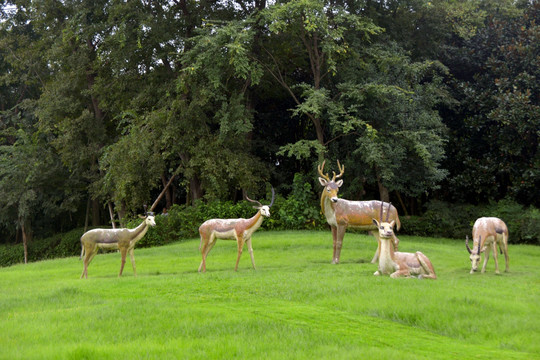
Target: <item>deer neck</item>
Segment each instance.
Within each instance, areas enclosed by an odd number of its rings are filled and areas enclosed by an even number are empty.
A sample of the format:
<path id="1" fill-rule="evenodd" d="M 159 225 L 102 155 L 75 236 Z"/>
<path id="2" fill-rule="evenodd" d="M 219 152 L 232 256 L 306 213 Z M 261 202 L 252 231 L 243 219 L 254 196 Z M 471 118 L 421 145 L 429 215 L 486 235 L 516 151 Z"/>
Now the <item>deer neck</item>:
<path id="1" fill-rule="evenodd" d="M 392 239 L 390 238 L 380 237 L 380 241 L 381 245 L 379 257 L 379 270 L 383 273 L 391 273 L 395 271 L 396 265 L 396 258 L 392 243 Z"/>
<path id="2" fill-rule="evenodd" d="M 146 224 L 146 220 L 142 220 L 144 221 L 138 226 L 130 231 L 131 233 L 132 238 L 129 242 L 135 243 L 139 240 L 145 235 L 148 230 L 149 226 Z"/>
<path id="3" fill-rule="evenodd" d="M 323 190 L 322 194 L 321 195 L 321 210 L 330 225 L 334 225 L 337 223 L 335 215 L 335 210 L 334 208 L 335 204 L 333 204 L 330 198 L 326 193 L 327 192 Z"/>
<path id="4" fill-rule="evenodd" d="M 263 217 L 260 210 L 254 215 L 254 216 L 246 220 L 246 224 L 245 231 L 246 233 L 251 234 L 259 228 L 262 223 L 263 219 Z"/>

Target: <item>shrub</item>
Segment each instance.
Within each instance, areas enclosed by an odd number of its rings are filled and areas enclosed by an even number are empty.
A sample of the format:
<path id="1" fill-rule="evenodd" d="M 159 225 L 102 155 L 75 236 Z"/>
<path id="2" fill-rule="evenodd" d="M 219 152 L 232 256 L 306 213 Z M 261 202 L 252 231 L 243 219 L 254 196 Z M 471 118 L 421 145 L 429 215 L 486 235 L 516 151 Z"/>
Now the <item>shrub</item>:
<path id="1" fill-rule="evenodd" d="M 474 223 L 479 217 L 497 217 L 501 219 L 507 224 L 509 231 L 509 243 L 521 243 L 540 244 L 540 211 L 533 207 L 526 209 L 516 202 L 509 200 L 503 200 L 486 205 L 476 206 L 465 204 L 454 204 L 438 201 L 432 201 L 427 206 L 426 212 L 421 216 L 401 217 L 402 227 L 401 233 L 409 235 L 436 237 L 444 237 L 462 239 L 467 235 L 471 236 Z"/>
<path id="2" fill-rule="evenodd" d="M 4 267 L 13 265 L 18 263 L 22 263 L 24 259 L 24 255 L 23 244 L 17 244 L 13 245 L 0 245 L 0 267 Z"/>
<path id="3" fill-rule="evenodd" d="M 402 227 L 398 235 L 403 234 L 430 237 L 444 237 L 462 239 L 471 234 L 474 221 L 481 216 L 495 216 L 504 220 L 509 229 L 509 239 L 511 243 L 526 243 L 540 245 L 540 211 L 532 207 L 527 209 L 509 199 L 477 207 L 466 204 L 452 204 L 435 200 L 427 204 L 425 213 L 421 216 L 401 217 Z M 144 238 L 139 241 L 136 247 L 146 247 L 159 246 L 186 239 L 198 237 L 198 228 L 206 220 L 212 218 L 249 218 L 255 214 L 252 204 L 244 200 L 237 203 L 216 201 L 208 204 L 199 201 L 195 206 L 175 205 L 169 209 L 168 215 L 159 214 L 155 216 L 156 226 L 149 229 Z M 277 195 L 269 218 L 264 220 L 261 229 L 281 230 L 286 229 L 328 229 L 325 218 L 321 213 L 317 194 L 312 189 L 311 184 L 298 174 L 294 178 L 291 194 L 287 198 Z M 35 261 L 59 257 L 78 256 L 81 250 L 80 239 L 84 229 L 78 228 L 68 232 L 41 239 L 35 239 L 28 245 L 29 261 Z M 0 246 L 0 266 L 8 266 L 23 261 L 23 244 Z M 141 224 L 141 219 L 137 218 L 127 221 L 127 227 L 133 228 Z"/>
<path id="4" fill-rule="evenodd" d="M 279 207 L 280 229 L 314 229 L 321 228 L 326 221 L 322 216 L 320 211 L 320 207 L 309 182 L 304 182 L 302 174 L 296 173 L 293 182 L 293 190 L 289 197 Z"/>

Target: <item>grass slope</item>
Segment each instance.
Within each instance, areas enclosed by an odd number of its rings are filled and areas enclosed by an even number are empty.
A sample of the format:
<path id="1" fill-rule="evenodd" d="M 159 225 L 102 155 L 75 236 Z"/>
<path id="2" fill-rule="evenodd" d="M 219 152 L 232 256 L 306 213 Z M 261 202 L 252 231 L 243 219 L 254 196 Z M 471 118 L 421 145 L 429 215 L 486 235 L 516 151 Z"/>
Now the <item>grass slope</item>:
<path id="1" fill-rule="evenodd" d="M 120 261 L 118 253 L 98 254 L 89 267 L 89 280 L 79 280 L 83 264 L 76 257 L 0 268 L 0 359 L 129 359 L 152 358 L 167 359 L 236 358 L 295 359 L 329 358 L 336 359 L 540 359 L 540 313 L 538 306 L 540 283 L 539 265 L 540 247 L 510 245 L 510 272 L 496 277 L 492 258 L 485 274 L 468 274 L 470 266 L 464 244 L 456 240 L 401 237 L 400 251 L 422 251 L 433 261 L 439 280 L 395 279 L 372 276 L 377 266 L 369 263 L 376 247 L 374 238 L 361 234 L 346 234 L 340 265 L 331 265 L 331 232 L 292 232 L 257 232 L 253 240 L 257 270 L 252 270 L 248 252 L 245 248 L 238 272 L 234 272 L 236 243 L 220 240 L 208 257 L 206 274 L 196 273 L 199 264 L 198 239 L 159 248 L 135 250 L 139 276 L 135 278 L 128 260 L 122 279 L 117 277 Z"/>

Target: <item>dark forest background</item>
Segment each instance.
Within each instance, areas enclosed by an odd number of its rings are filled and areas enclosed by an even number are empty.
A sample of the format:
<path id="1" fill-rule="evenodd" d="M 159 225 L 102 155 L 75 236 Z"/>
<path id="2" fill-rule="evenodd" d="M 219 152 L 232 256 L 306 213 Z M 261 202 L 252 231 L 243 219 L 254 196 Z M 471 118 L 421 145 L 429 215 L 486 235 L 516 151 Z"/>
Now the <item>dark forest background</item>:
<path id="1" fill-rule="evenodd" d="M 271 183 L 279 195 L 277 219 L 289 217 L 286 229 L 296 224 L 319 224 L 317 165 L 326 160 L 325 171 L 337 171 L 337 159 L 346 167 L 340 196 L 353 200 L 391 200 L 403 218 L 428 217 L 434 232 L 438 222 L 448 222 L 471 206 L 492 207 L 512 213 L 514 220 L 527 215 L 531 224 L 538 223 L 540 199 L 540 3 L 536 1 L 483 0 L 455 1 L 450 0 L 338 1 L 316 0 L 281 1 L 99 0 L 2 1 L 0 31 L 0 244 L 21 243 L 86 226 L 125 225 L 164 192 L 154 210 L 193 211 L 197 207 L 226 203 L 229 209 L 246 197 L 268 200 Z M 524 231 L 522 240 L 538 237 Z M 472 227 L 473 217 L 462 228 Z M 200 215 L 215 215 L 199 209 Z M 278 227 L 276 220 L 265 226 Z"/>

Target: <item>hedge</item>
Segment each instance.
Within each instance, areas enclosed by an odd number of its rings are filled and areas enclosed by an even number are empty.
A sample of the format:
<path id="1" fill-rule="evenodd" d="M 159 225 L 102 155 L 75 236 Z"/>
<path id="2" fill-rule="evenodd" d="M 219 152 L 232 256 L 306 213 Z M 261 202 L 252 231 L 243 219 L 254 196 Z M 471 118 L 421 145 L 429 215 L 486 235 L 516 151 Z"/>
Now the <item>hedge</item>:
<path id="1" fill-rule="evenodd" d="M 540 245 L 540 211 L 535 208 L 526 208 L 512 201 L 504 200 L 499 202 L 481 206 L 475 206 L 464 204 L 453 204 L 437 201 L 430 202 L 422 216 L 400 216 L 402 227 L 398 235 L 412 235 L 428 237 L 444 237 L 464 240 L 466 235 L 470 235 L 475 219 L 484 216 L 494 216 L 503 219 L 509 228 L 509 242 Z M 186 239 L 198 237 L 198 227 L 206 220 L 212 218 L 248 218 L 255 214 L 252 203 L 245 201 L 234 203 L 227 201 L 207 204 L 200 202 L 194 206 L 176 205 L 170 208 L 167 215 L 159 214 L 155 216 L 156 226 L 150 229 L 142 240 L 138 242 L 137 247 L 146 247 L 159 246 Z M 318 195 L 302 177 L 298 175 L 294 179 L 292 192 L 287 198 L 277 195 L 269 218 L 263 221 L 261 230 L 324 230 L 329 228 L 320 210 Z M 80 239 L 84 229 L 78 228 L 68 232 L 41 239 L 35 239 L 28 245 L 29 261 L 35 261 L 61 257 L 78 256 L 81 250 Z M 23 244 L 0 245 L 0 267 L 12 265 L 23 261 Z M 141 219 L 131 219 L 127 225 L 130 229 L 140 224 Z"/>

